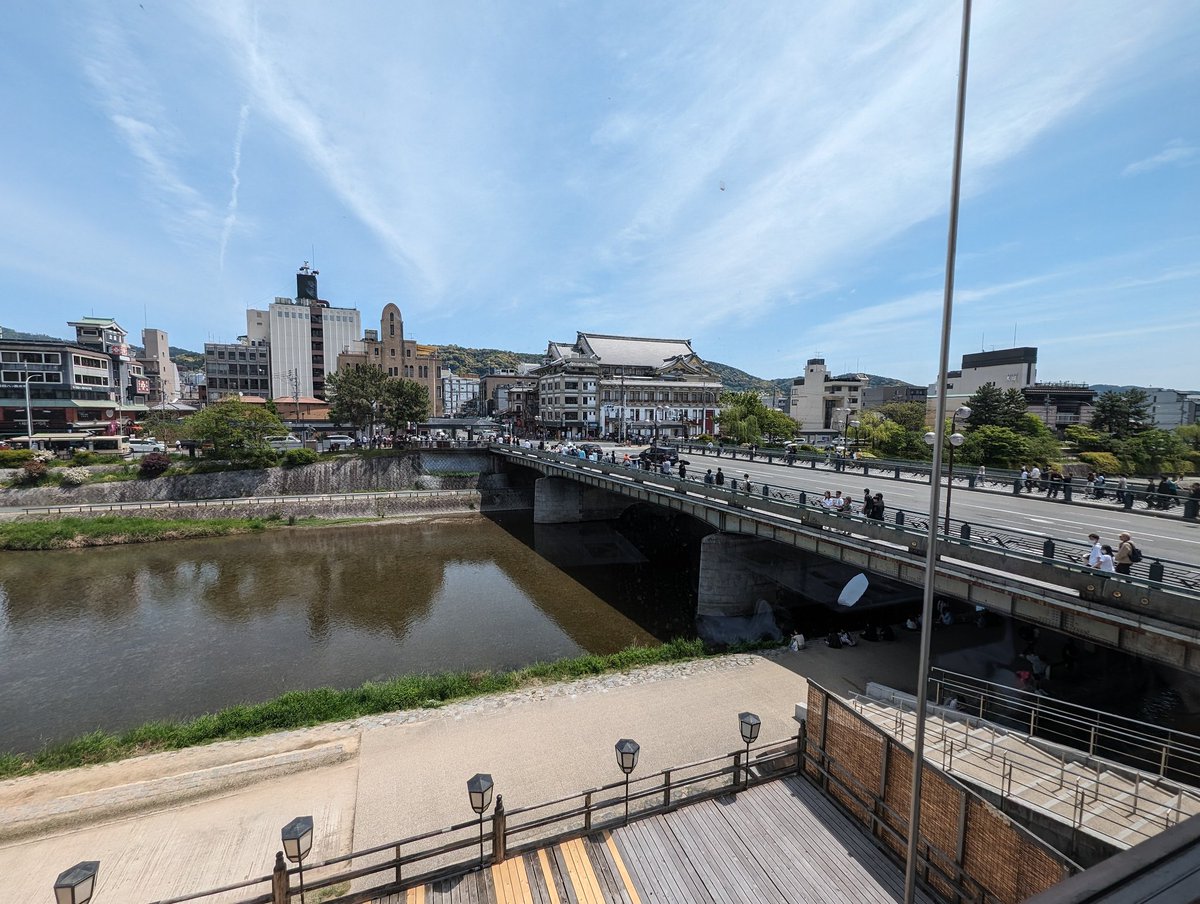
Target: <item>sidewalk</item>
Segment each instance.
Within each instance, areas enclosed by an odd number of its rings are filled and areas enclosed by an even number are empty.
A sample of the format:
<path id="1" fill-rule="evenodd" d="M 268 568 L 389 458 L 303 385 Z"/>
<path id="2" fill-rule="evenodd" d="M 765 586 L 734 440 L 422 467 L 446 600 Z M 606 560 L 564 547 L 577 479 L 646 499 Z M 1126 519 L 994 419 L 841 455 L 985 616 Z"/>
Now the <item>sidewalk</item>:
<path id="1" fill-rule="evenodd" d="M 279 843 L 279 829 L 295 815 L 315 816 L 314 861 L 473 818 L 464 783 L 475 772 L 490 772 L 509 809 L 540 802 L 620 779 L 612 746 L 619 737 L 633 737 L 643 746 L 637 772 L 642 774 L 740 749 L 737 714 L 748 709 L 761 715 L 763 742 L 795 735 L 794 704 L 806 699 L 806 673 L 838 694 L 863 689 L 869 679 L 911 688 L 915 674 L 916 638 L 837 651 L 817 644 L 799 653 L 730 656 L 570 682 L 426 710 L 369 717 L 347 723 L 139 758 L 119 763 L 0 783 L 0 826 L 10 826 L 0 845 L 0 874 L 5 875 L 4 903 L 47 900 L 56 874 L 82 859 L 102 862 L 95 904 L 134 904 L 203 890 L 269 873 Z M 19 822 L 27 834 L 13 839 L 11 826 Z"/>

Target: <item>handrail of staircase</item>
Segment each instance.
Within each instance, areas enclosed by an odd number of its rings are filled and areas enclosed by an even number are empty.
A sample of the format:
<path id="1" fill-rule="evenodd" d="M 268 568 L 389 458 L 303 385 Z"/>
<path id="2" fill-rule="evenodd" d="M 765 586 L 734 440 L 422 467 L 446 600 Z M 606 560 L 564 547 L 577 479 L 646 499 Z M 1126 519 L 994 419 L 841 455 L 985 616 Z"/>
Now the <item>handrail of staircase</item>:
<path id="1" fill-rule="evenodd" d="M 940 668 L 932 668 L 929 676 L 931 699 L 939 703 L 957 695 L 961 705 L 979 701 L 980 717 L 985 718 L 989 705 L 995 714 L 1019 719 L 1031 729 L 1028 734 L 1073 747 L 1073 737 L 1067 729 L 1075 728 L 1087 738 L 1086 753 L 1094 756 L 1101 741 L 1108 741 L 1134 748 L 1139 770 L 1200 786 L 1200 736 L 1176 729 L 1158 726 L 1139 720 Z"/>
<path id="2" fill-rule="evenodd" d="M 1012 768 L 1016 768 L 1036 781 L 1058 782 L 1060 790 L 1067 786 L 1075 788 L 1073 800 L 1086 802 L 1087 796 L 1094 803 L 1117 808 L 1129 808 L 1129 817 L 1160 823 L 1162 829 L 1169 828 L 1191 815 L 1182 806 L 1182 796 L 1189 791 L 1170 781 L 1143 774 L 1140 770 L 1129 770 L 1135 774 L 1127 779 L 1137 787 L 1152 783 L 1175 797 L 1175 803 L 1149 802 L 1136 795 L 1131 806 L 1121 798 L 1125 795 L 1113 793 L 1099 781 L 1100 770 L 1095 779 L 1066 775 L 1066 761 L 1064 757 L 1059 769 L 1049 768 L 1034 755 L 1006 747 L 1002 761 L 988 760 L 996 769 L 996 790 L 1003 796 L 1020 800 L 1023 805 L 1053 815 L 1061 815 L 1011 792 Z M 970 725 L 964 722 L 961 740 L 952 736 L 958 732 L 943 730 L 942 738 L 968 752 L 985 750 L 988 746 L 986 741 L 972 742 L 968 733 Z M 1158 833 L 1147 833 L 1140 827 L 1130 824 L 1125 829 L 1145 841 Z M 883 701 L 857 693 L 850 695 L 851 702 L 879 704 Z M 911 704 L 897 697 L 889 702 L 899 710 L 911 712 Z M 953 767 L 946 765 L 947 754 L 943 750 L 943 768 L 953 773 Z M 1087 757 L 1085 764 L 1092 768 L 1092 757 Z M 1073 826 L 1081 825 L 1083 819 L 1073 820 Z M 1080 798 L 1081 781 L 1084 797 Z M 1009 791 L 1004 793 L 1007 780 Z M 934 759 L 927 751 L 927 759 Z"/>

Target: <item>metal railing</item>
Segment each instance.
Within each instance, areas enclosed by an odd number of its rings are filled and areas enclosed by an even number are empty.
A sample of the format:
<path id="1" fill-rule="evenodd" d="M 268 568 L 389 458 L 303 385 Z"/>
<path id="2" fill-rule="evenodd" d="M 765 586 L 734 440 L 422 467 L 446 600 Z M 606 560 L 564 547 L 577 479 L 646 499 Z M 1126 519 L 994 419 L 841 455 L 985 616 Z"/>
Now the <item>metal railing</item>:
<path id="1" fill-rule="evenodd" d="M 926 760 L 938 759 L 943 770 L 992 789 L 1003 798 L 1011 798 L 1030 808 L 1061 820 L 1063 813 L 1021 795 L 1025 788 L 1071 804 L 1069 821 L 1073 829 L 1087 828 L 1110 841 L 1125 843 L 1125 839 L 1086 825 L 1088 817 L 1104 818 L 1119 826 L 1120 834 L 1144 841 L 1200 811 L 1200 798 L 1194 790 L 1136 768 L 1121 776 L 1130 785 L 1129 792 L 1114 786 L 1109 777 L 1124 772 L 1110 762 L 1090 756 L 1071 757 L 1065 752 L 1055 754 L 1038 747 L 1040 754 L 1004 746 L 997 752 L 997 730 L 965 717 L 952 720 L 948 714 L 929 728 Z M 885 701 L 895 709 L 893 732 L 902 743 L 909 728 L 903 714 L 914 715 L 914 705 L 907 699 L 895 698 Z M 994 772 L 994 781 L 968 775 L 960 768 L 955 770 L 955 758 L 979 754 L 973 766 L 985 773 Z M 886 702 L 863 694 L 852 694 L 852 701 L 865 716 L 865 705 Z M 971 730 L 982 727 L 991 732 L 988 738 L 971 737 Z M 1080 775 L 1071 768 L 1077 765 L 1093 774 Z M 1153 800 L 1150 790 L 1169 800 Z M 1143 826 L 1129 820 L 1143 820 Z"/>
<path id="2" fill-rule="evenodd" d="M 1132 565 L 1130 575 L 1099 572 L 1086 565 L 1091 546 L 1082 541 L 951 518 L 949 535 L 944 532 L 939 518 L 938 531 L 944 543 L 952 547 L 945 553 L 953 558 L 953 547 L 983 549 L 1082 574 L 1091 574 L 1100 579 L 1168 589 L 1193 595 L 1200 595 L 1200 567 L 1189 563 L 1152 556 Z M 627 486 L 630 482 L 660 486 L 665 490 L 703 497 L 709 502 L 751 510 L 760 502 L 790 511 L 794 518 L 813 511 L 835 514 L 820 504 L 825 492 L 797 486 L 779 486 L 751 480 L 751 492 L 747 492 L 743 479 L 727 475 L 724 486 L 710 485 L 693 470 L 685 478 L 635 466 L 580 459 L 574 456 L 501 446 L 496 450 L 515 459 L 529 459 L 561 469 L 565 474 L 589 473 L 611 479 Z M 906 548 L 925 542 L 928 526 L 928 512 L 889 507 L 887 520 L 868 518 L 856 509 L 857 500 L 846 498 L 846 507 L 837 513 L 836 528 L 849 533 L 866 533 L 865 526 L 885 530 L 893 542 Z"/>
<path id="3" fill-rule="evenodd" d="M 1100 757 L 1127 764 L 1138 770 L 1200 788 L 1200 736 L 1061 700 L 934 667 L 928 679 L 930 699 L 940 706 L 955 698 L 959 712 L 1015 729 L 1029 735 Z"/>
<path id="4" fill-rule="evenodd" d="M 1200 500 L 1181 491 L 1175 494 L 1158 492 L 1157 488 L 1136 489 L 1131 483 L 1123 490 L 1111 479 L 1099 488 L 1090 487 L 1083 481 L 1074 479 L 1068 483 L 1054 482 L 1043 476 L 1036 480 L 1021 481 L 1020 472 L 995 468 L 986 470 L 982 476 L 976 468 L 960 468 L 953 469 L 953 481 L 970 489 L 1007 492 L 1014 495 L 1039 493 L 1064 504 L 1080 503 L 1101 505 L 1137 512 L 1178 512 L 1180 517 L 1189 520 L 1200 518 Z M 932 470 L 930 466 L 920 462 L 874 458 L 855 460 L 843 455 L 802 452 L 788 453 L 777 450 L 751 451 L 734 447 L 721 448 L 687 443 L 676 447 L 691 454 L 785 466 L 807 466 L 811 471 L 823 466 L 838 473 L 851 472 L 909 482 L 930 483 Z"/>
<path id="5" fill-rule="evenodd" d="M 741 791 L 798 771 L 803 736 L 767 743 L 625 781 L 615 782 L 555 800 L 508 811 L 499 794 L 493 816 L 395 840 L 318 862 L 305 863 L 303 889 L 299 884 L 299 868 L 288 868 L 279 852 L 273 873 L 222 887 L 157 901 L 153 904 L 182 904 L 242 890 L 253 894 L 235 904 L 287 904 L 302 891 L 308 895 L 332 889 L 322 900 L 329 904 L 361 904 L 402 890 L 466 872 L 478 866 L 503 862 L 506 858 L 554 842 L 609 829 L 686 805 Z M 374 876 L 379 884 L 358 892 L 338 893 L 337 886 Z M 381 860 L 349 870 L 343 866 L 385 854 Z M 481 825 L 485 850 L 482 861 L 479 854 Z"/>

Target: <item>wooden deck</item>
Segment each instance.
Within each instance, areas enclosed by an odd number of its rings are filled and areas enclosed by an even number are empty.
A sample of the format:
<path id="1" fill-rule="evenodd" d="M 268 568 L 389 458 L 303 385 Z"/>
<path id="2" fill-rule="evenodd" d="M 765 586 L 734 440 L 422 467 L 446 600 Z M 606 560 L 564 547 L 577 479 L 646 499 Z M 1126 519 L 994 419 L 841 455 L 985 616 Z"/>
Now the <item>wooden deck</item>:
<path id="1" fill-rule="evenodd" d="M 763 902 L 861 904 L 902 901 L 903 873 L 872 843 L 871 839 L 805 780 L 794 777 L 763 784 L 735 797 L 723 797 L 632 823 L 628 826 L 513 856 L 498 866 L 377 899 L 375 904 L 678 904 L 697 901 L 707 904 L 759 904 Z M 929 904 L 930 899 L 918 893 L 918 900 Z"/>

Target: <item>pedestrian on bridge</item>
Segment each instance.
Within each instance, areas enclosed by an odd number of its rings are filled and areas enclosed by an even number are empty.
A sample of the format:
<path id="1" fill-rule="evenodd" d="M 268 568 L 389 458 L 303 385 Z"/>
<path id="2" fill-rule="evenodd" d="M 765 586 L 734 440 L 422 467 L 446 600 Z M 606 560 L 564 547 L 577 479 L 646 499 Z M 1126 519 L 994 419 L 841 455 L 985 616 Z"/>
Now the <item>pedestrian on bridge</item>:
<path id="1" fill-rule="evenodd" d="M 714 477 L 716 486 L 724 486 L 725 482 L 725 477 L 721 468 L 719 466 Z"/>
<path id="2" fill-rule="evenodd" d="M 1098 568 L 1102 551 L 1102 547 L 1100 543 L 1100 538 L 1098 534 L 1092 533 L 1088 535 L 1088 541 L 1092 544 L 1088 559 L 1088 566 L 1094 568 Z"/>
<path id="3" fill-rule="evenodd" d="M 1131 567 L 1134 561 L 1134 552 L 1135 548 L 1132 542 L 1131 537 L 1128 533 L 1120 533 L 1119 538 L 1120 544 L 1114 557 L 1115 571 L 1117 573 L 1128 575 L 1131 573 Z"/>
<path id="4" fill-rule="evenodd" d="M 1101 572 L 1114 573 L 1115 569 L 1114 557 L 1112 547 L 1108 545 L 1102 546 L 1098 561 L 1098 567 Z"/>
<path id="5" fill-rule="evenodd" d="M 748 474 L 744 474 L 744 488 L 746 495 L 752 494 L 753 488 Z"/>
<path id="6" fill-rule="evenodd" d="M 680 460 L 678 464 L 678 473 L 679 479 L 683 480 L 686 479 L 686 462 Z"/>
<path id="7" fill-rule="evenodd" d="M 711 468 L 707 470 L 704 479 L 705 485 L 714 485 L 715 479 Z"/>

